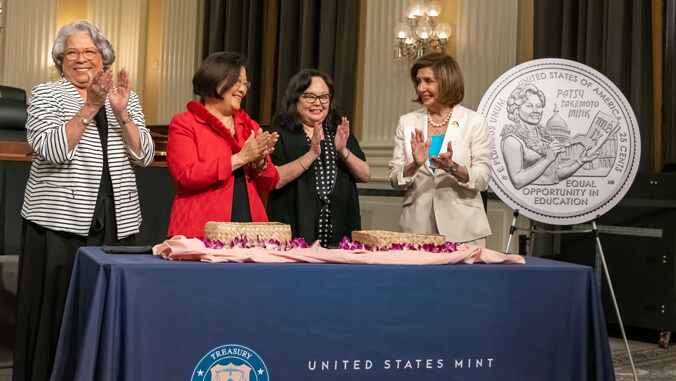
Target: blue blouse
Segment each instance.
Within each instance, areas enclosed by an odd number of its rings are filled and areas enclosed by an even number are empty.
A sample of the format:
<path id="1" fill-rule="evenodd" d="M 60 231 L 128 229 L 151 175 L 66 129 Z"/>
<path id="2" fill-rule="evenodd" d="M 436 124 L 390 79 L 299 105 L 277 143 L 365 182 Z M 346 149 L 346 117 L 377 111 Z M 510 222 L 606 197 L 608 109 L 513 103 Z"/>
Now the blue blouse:
<path id="1" fill-rule="evenodd" d="M 440 152 L 445 135 L 441 134 L 443 135 L 436 135 L 428 136 L 432 138 L 431 144 L 429 150 L 429 157 L 438 156 Z M 429 163 L 430 165 L 434 165 L 434 163 L 430 161 Z"/>

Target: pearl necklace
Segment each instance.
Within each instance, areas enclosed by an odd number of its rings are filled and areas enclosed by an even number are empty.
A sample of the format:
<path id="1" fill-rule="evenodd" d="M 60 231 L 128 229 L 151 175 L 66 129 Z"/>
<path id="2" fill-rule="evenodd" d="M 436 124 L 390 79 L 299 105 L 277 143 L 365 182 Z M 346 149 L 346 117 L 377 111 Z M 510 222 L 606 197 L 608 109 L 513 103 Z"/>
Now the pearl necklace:
<path id="1" fill-rule="evenodd" d="M 442 127 L 447 124 L 450 119 L 453 110 L 451 109 L 444 120 L 440 123 L 435 123 L 432 119 L 429 110 L 427 110 L 428 119 L 430 124 L 435 127 L 439 128 Z"/>

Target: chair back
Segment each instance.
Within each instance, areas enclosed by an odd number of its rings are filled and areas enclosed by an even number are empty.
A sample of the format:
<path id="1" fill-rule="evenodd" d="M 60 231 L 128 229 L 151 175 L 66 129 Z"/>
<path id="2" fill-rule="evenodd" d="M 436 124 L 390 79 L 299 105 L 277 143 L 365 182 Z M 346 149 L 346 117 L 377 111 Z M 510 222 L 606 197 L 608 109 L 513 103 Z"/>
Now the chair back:
<path id="1" fill-rule="evenodd" d="M 12 101 L 21 103 L 26 104 L 26 94 L 25 90 L 13 87 L 5 86 L 0 86 L 0 100 L 5 101 Z"/>
<path id="2" fill-rule="evenodd" d="M 0 130 L 20 130 L 25 132 L 25 128 L 27 119 L 27 105 L 24 103 L 0 100 Z"/>
<path id="3" fill-rule="evenodd" d="M 27 141 L 25 125 L 27 120 L 27 115 L 26 92 L 22 89 L 5 86 L 0 86 L 0 141 Z"/>

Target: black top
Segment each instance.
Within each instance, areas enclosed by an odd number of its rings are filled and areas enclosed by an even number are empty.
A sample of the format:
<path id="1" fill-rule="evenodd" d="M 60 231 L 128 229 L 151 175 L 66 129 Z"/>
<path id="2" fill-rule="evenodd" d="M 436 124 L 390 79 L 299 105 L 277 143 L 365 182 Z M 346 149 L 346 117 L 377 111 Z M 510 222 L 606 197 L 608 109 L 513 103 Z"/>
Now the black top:
<path id="1" fill-rule="evenodd" d="M 245 168 L 241 167 L 234 171 L 233 170 L 234 181 L 231 216 L 230 222 L 252 222 L 246 182 L 247 181 L 244 169 Z M 233 137 L 237 138 L 236 133 Z"/>
<path id="2" fill-rule="evenodd" d="M 117 232 L 116 217 L 110 218 L 110 216 L 115 216 L 115 209 L 113 189 L 109 166 L 107 151 L 108 124 L 105 107 L 101 107 L 93 119 L 95 120 L 101 143 L 103 160 L 103 168 L 100 185 L 90 232 L 103 232 L 106 228 L 113 229 L 110 231 Z M 112 222 L 112 226 L 105 227 L 107 221 Z M 115 239 L 118 237 L 115 234 Z"/>
<path id="3" fill-rule="evenodd" d="M 234 182 L 231 215 L 231 222 L 252 222 L 249 202 L 248 197 L 245 172 L 243 167 L 236 169 L 233 174 L 235 178 Z"/>
<path id="4" fill-rule="evenodd" d="M 309 169 L 301 174 L 298 178 L 281 189 L 272 191 L 269 196 L 267 208 L 268 219 L 291 225 L 293 238 L 303 238 L 310 245 L 317 239 L 319 214 L 321 203 L 315 184 L 316 175 L 313 166 L 304 162 Z M 336 153 L 337 167 L 337 175 L 334 188 L 330 196 L 330 205 L 333 230 L 331 246 L 337 246 L 344 236 L 351 237 L 351 232 L 355 230 L 361 230 L 361 219 L 356 182 L 346 166 Z M 310 150 L 310 146 L 306 139 L 306 135 L 302 128 L 296 134 L 279 125 L 274 125 L 269 132 L 279 132 L 279 139 L 271 156 L 271 160 L 277 167 L 296 160 Z M 347 147 L 352 154 L 365 161 L 365 156 L 353 134 L 351 132 L 347 142 Z M 300 165 L 297 161 L 294 165 Z"/>

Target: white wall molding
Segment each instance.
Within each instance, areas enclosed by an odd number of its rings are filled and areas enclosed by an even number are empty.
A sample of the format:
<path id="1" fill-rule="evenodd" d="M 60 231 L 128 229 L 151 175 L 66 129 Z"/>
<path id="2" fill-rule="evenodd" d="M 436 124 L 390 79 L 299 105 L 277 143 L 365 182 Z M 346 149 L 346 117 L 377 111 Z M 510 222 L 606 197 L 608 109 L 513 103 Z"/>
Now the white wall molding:
<path id="1" fill-rule="evenodd" d="M 130 86 L 142 99 L 144 91 L 143 87 L 145 75 L 146 28 L 147 20 L 147 0 L 120 0 L 116 1 L 102 0 L 89 0 L 87 20 L 98 27 L 105 37 L 111 42 L 116 53 L 116 60 L 112 68 L 116 76 L 120 68 L 124 68 L 130 73 Z"/>
<path id="2" fill-rule="evenodd" d="M 410 63 L 395 61 L 394 28 L 397 23 L 405 21 L 404 10 L 413 0 L 367 0 L 366 20 L 364 83 L 362 133 L 360 144 L 366 155 L 372 170 L 372 181 L 379 183 L 387 182 L 387 171 L 388 163 L 391 158 L 396 128 L 400 116 L 419 107 L 419 105 L 411 101 L 415 94 L 408 72 Z"/>
<path id="3" fill-rule="evenodd" d="M 192 78 L 201 60 L 201 49 L 200 21 L 201 1 L 165 0 L 163 4 L 162 17 L 162 45 L 160 59 L 160 76 L 158 98 L 158 124 L 169 124 L 173 115 L 186 111 L 186 104 L 193 99 Z"/>
<path id="4" fill-rule="evenodd" d="M 1 69 L 3 73 L 3 85 L 25 89 L 28 97 L 30 97 L 30 92 L 35 85 L 46 82 L 58 77 L 51 56 L 51 51 L 56 34 L 57 12 L 57 0 L 20 0 L 16 1 L 3 2 L 3 7 L 5 27 L 2 31 L 5 47 Z"/>
<path id="5" fill-rule="evenodd" d="M 458 0 L 457 29 L 455 33 L 457 45 L 457 60 L 461 68 L 465 85 L 465 98 L 462 104 L 466 107 L 476 111 L 485 92 L 499 76 L 516 65 L 517 47 L 518 7 L 519 0 Z"/>

